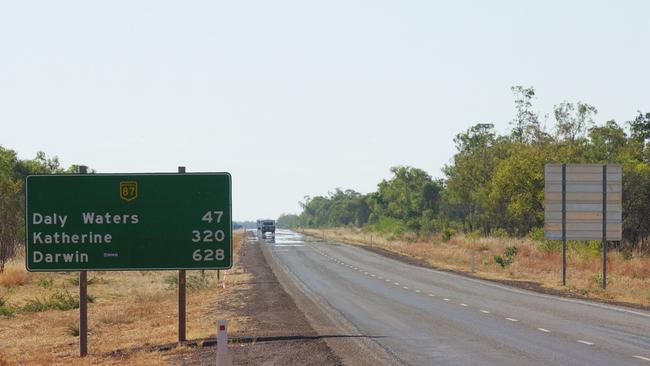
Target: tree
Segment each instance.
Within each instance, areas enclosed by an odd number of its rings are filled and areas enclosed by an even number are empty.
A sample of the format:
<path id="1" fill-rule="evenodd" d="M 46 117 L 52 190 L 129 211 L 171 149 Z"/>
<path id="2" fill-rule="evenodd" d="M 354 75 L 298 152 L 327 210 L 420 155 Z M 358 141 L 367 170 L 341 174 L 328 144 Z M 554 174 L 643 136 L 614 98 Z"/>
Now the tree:
<path id="1" fill-rule="evenodd" d="M 615 162 L 618 158 L 622 149 L 625 148 L 628 143 L 627 135 L 623 129 L 614 121 L 610 120 L 603 126 L 592 127 L 589 131 L 589 136 L 591 149 L 591 160 L 595 162 L 601 162 L 605 163 L 610 162 Z"/>
<path id="2" fill-rule="evenodd" d="M 20 241 L 22 230 L 23 205 L 22 198 L 23 185 L 21 177 L 16 172 L 16 168 L 19 162 L 16 153 L 12 150 L 6 149 L 0 146 L 0 273 L 4 270 L 5 263 L 15 255 L 17 245 Z"/>
<path id="3" fill-rule="evenodd" d="M 512 234 L 522 236 L 527 234 L 531 229 L 542 225 L 543 219 L 544 177 L 544 166 L 545 158 L 538 150 L 528 145 L 513 145 L 515 151 L 506 159 L 501 161 L 497 167 L 490 183 L 490 200 L 492 204 L 491 216 L 495 225 L 506 230 Z"/>
<path id="4" fill-rule="evenodd" d="M 557 137 L 561 140 L 567 140 L 572 143 L 577 139 L 584 136 L 587 130 L 594 124 L 593 115 L 597 114 L 598 112 L 596 108 L 588 104 L 580 102 L 573 104 L 565 101 L 554 107 L 554 115 L 557 123 L 556 130 Z"/>
<path id="5" fill-rule="evenodd" d="M 375 207 L 379 210 L 380 216 L 384 216 L 396 219 L 401 220 L 414 230 L 420 230 L 420 219 L 425 211 L 429 210 L 433 213 L 437 211 L 437 199 L 442 187 L 438 184 L 423 170 L 406 166 L 397 166 L 390 169 L 394 176 L 389 180 L 384 180 L 378 184 L 378 201 L 379 205 Z"/>
<path id="6" fill-rule="evenodd" d="M 277 227 L 282 228 L 293 228 L 298 227 L 300 223 L 299 220 L 300 219 L 298 215 L 292 214 L 282 214 L 277 220 Z"/>
<path id="7" fill-rule="evenodd" d="M 507 138 L 497 138 L 493 124 L 476 124 L 463 133 L 457 135 L 454 140 L 458 152 L 453 156 L 453 164 L 446 166 L 443 170 L 447 178 L 446 185 L 449 192 L 447 196 L 449 203 L 456 206 L 464 223 L 465 228 L 471 231 L 479 228 L 489 233 L 490 222 L 484 209 L 487 204 L 489 192 L 488 186 L 495 168 L 499 160 L 507 157 L 509 141 Z"/>
<path id="8" fill-rule="evenodd" d="M 512 86 L 511 90 L 515 99 L 515 108 L 516 114 L 515 118 L 510 123 L 514 126 L 511 133 L 512 138 L 518 142 L 530 142 L 537 141 L 543 138 L 545 134 L 540 125 L 538 113 L 534 112 L 532 109 L 532 101 L 535 95 L 535 91 L 533 87 L 525 88 L 521 86 Z"/>

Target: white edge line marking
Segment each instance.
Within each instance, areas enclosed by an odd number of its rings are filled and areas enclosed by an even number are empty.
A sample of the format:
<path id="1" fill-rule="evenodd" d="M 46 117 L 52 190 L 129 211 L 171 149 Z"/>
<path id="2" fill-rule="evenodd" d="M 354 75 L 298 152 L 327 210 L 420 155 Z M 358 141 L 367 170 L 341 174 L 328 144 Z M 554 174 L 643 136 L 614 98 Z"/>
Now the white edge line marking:
<path id="1" fill-rule="evenodd" d="M 543 328 L 537 328 L 538 330 L 543 332 L 550 333 L 550 330 Z"/>
<path id="2" fill-rule="evenodd" d="M 634 355 L 636 356 L 632 356 L 635 358 L 650 362 L 650 358 L 644 357 L 645 356 Z"/>
<path id="3" fill-rule="evenodd" d="M 594 345 L 594 343 L 583 340 L 577 340 L 577 342 L 587 345 Z"/>
<path id="4" fill-rule="evenodd" d="M 518 322 L 518 320 L 514 318 L 505 318 L 505 319 L 510 321 L 513 322 Z"/>

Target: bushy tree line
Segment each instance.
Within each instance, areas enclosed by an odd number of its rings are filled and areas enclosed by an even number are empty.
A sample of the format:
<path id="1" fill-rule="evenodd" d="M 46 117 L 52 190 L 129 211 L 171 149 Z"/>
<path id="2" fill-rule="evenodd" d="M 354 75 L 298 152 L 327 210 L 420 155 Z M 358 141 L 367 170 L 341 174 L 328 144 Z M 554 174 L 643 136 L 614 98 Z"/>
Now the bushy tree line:
<path id="1" fill-rule="evenodd" d="M 62 168 L 57 157 L 49 158 L 42 152 L 37 153 L 36 159 L 26 160 L 20 160 L 15 151 L 0 146 L 0 273 L 4 270 L 5 263 L 14 256 L 23 244 L 24 228 L 24 181 L 26 176 L 32 174 L 49 174 L 75 171 L 78 167 L 72 166 L 67 169 Z"/>
<path id="2" fill-rule="evenodd" d="M 337 190 L 325 196 L 307 197 L 301 204 L 303 209 L 301 214 L 288 220 L 292 225 L 310 227 L 337 226 L 352 226 L 397 232 L 409 230 L 420 233 L 431 233 L 448 229 L 478 232 L 486 235 L 496 233 L 523 236 L 543 226 L 544 163 L 620 163 L 623 167 L 623 214 L 625 243 L 645 249 L 650 233 L 650 119 L 650 113 L 639 113 L 630 120 L 620 124 L 612 120 L 599 125 L 593 121 L 598 112 L 594 106 L 580 102 L 573 103 L 563 102 L 555 106 L 551 115 L 542 116 L 533 107 L 535 89 L 518 86 L 512 88 L 515 105 L 515 115 L 508 133 L 499 135 L 491 123 L 479 123 L 455 136 L 456 151 L 451 163 L 443 168 L 445 179 L 435 180 L 423 170 L 404 166 L 392 167 L 392 179 L 380 181 L 377 191 L 365 195 L 351 190 Z M 545 127 L 545 121 L 554 125 L 550 128 Z"/>

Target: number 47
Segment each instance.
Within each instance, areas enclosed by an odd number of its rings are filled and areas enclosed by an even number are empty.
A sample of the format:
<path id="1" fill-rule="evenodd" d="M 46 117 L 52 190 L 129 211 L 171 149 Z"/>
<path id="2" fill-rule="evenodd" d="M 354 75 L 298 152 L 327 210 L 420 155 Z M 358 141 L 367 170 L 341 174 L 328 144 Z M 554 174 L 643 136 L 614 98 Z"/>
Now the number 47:
<path id="1" fill-rule="evenodd" d="M 218 224 L 219 222 L 220 224 L 223 213 L 223 211 L 207 211 L 203 216 L 201 220 L 210 223 L 215 219 Z"/>

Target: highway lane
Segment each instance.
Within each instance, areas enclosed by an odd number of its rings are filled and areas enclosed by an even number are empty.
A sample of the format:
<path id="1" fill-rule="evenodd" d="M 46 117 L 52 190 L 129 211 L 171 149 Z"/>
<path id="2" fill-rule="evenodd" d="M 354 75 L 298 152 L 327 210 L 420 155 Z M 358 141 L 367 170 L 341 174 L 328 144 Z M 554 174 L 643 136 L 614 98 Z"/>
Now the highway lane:
<path id="1" fill-rule="evenodd" d="M 540 294 L 448 273 L 413 266 L 349 245 L 318 240 L 287 231 L 278 231 L 275 243 L 264 243 L 271 249 L 272 257 L 298 281 L 356 327 L 361 334 L 376 336 L 375 341 L 406 364 L 427 365 L 650 365 L 650 313 L 642 311 Z"/>

